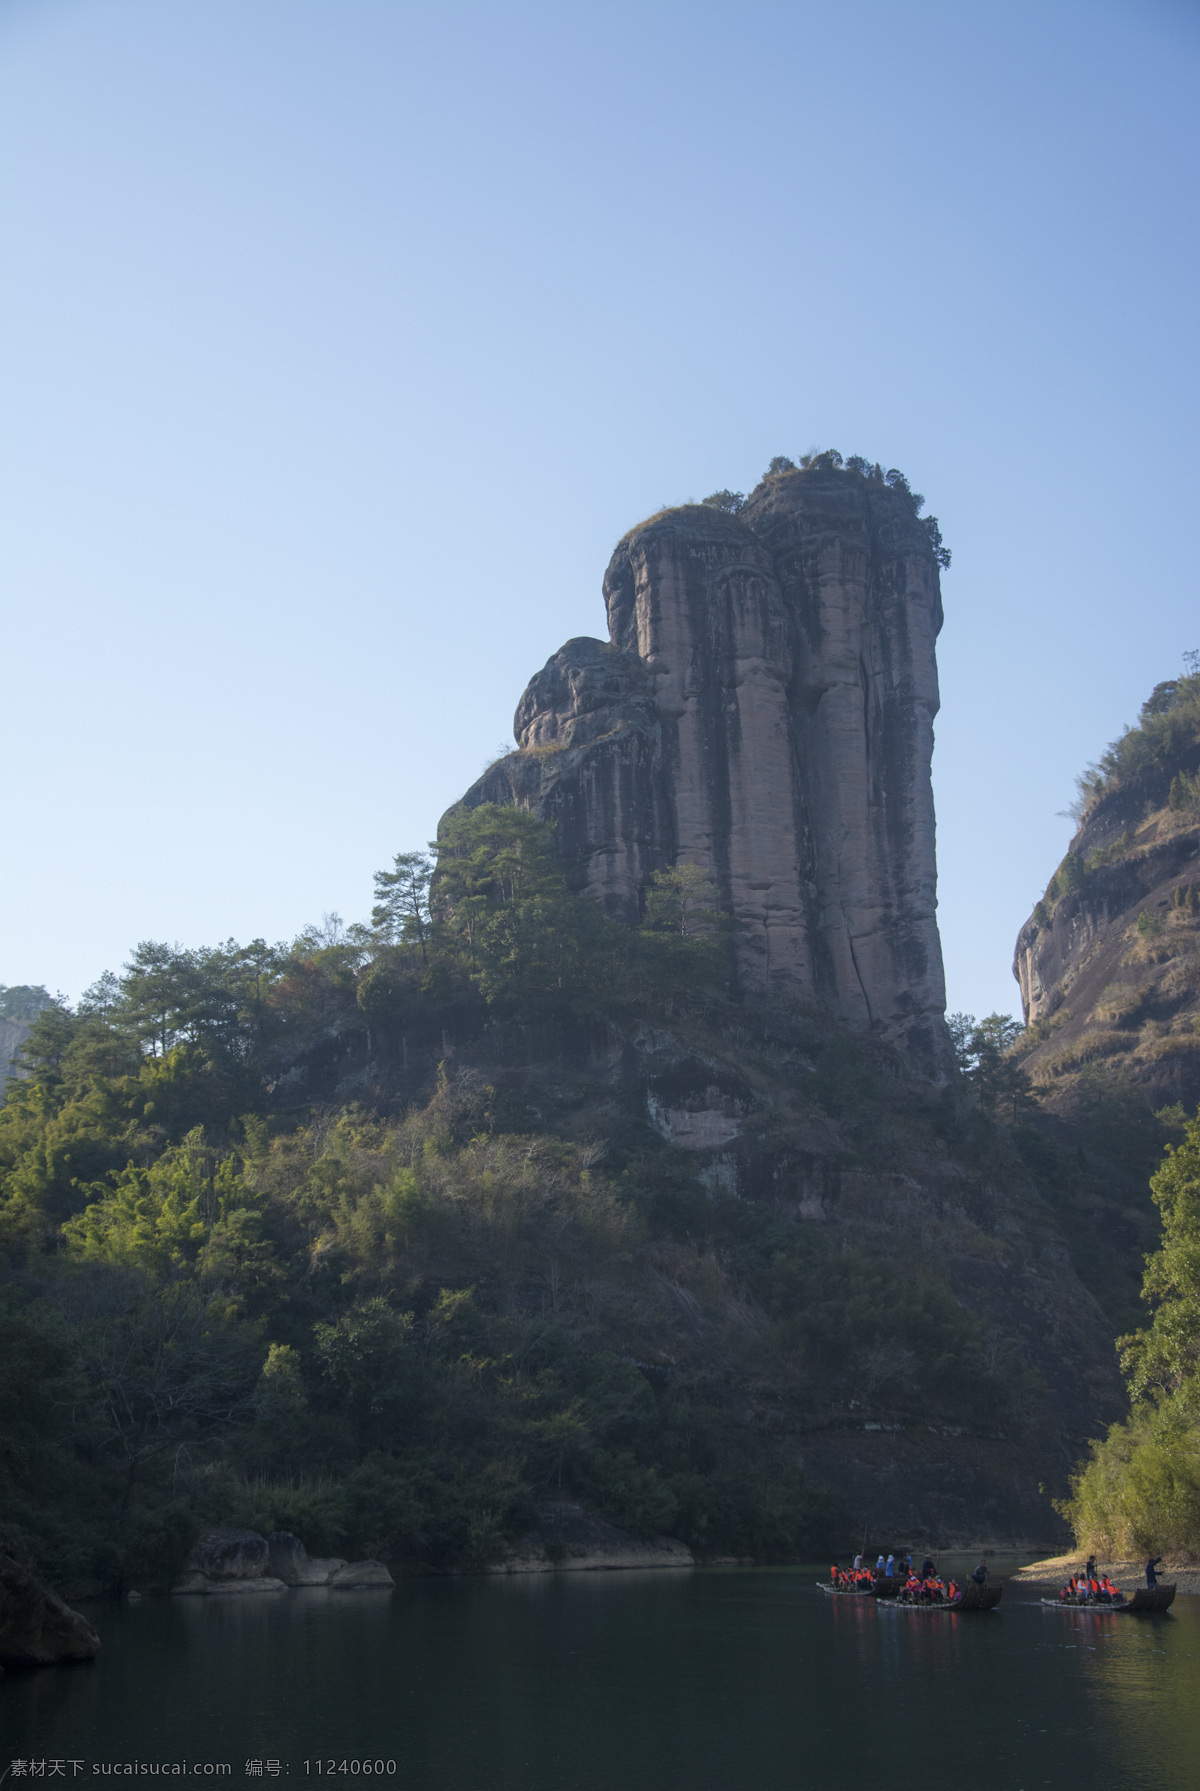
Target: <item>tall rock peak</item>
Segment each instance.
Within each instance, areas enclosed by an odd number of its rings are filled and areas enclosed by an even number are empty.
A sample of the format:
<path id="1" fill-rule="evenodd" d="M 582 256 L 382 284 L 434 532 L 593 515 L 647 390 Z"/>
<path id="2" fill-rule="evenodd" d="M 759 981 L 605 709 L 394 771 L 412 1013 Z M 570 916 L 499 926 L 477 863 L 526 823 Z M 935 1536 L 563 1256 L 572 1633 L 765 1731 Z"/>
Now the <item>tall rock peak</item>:
<path id="1" fill-rule="evenodd" d="M 572 639 L 535 676 L 518 705 L 514 728 L 519 750 L 491 767 L 462 800 L 522 805 L 552 822 L 570 880 L 622 921 L 635 922 L 652 872 L 681 860 L 708 871 L 738 921 L 734 949 L 740 992 L 817 1003 L 856 1027 L 877 1031 L 899 1045 L 919 1072 L 940 1077 L 950 1057 L 936 903 L 934 820 L 930 768 L 938 696 L 935 644 L 942 618 L 936 539 L 906 488 L 850 470 L 822 465 L 770 475 L 736 510 L 689 504 L 652 516 L 620 540 L 603 581 L 610 640 Z"/>

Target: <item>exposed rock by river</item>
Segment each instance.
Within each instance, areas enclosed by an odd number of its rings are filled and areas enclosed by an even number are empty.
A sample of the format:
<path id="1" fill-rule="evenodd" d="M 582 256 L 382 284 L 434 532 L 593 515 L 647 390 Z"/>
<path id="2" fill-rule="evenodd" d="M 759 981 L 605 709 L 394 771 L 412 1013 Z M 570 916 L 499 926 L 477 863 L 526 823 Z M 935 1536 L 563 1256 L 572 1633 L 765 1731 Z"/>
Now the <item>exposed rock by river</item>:
<path id="1" fill-rule="evenodd" d="M 28 1552 L 9 1532 L 0 1531 L 0 1670 L 91 1660 L 100 1649 L 100 1640 L 86 1619 L 67 1605 L 39 1575 Z"/>
<path id="2" fill-rule="evenodd" d="M 290 1532 L 273 1532 L 269 1538 L 247 1529 L 215 1528 L 201 1533 L 187 1559 L 184 1579 L 171 1589 L 177 1594 L 226 1595 L 284 1591 L 290 1587 L 327 1586 L 334 1589 L 349 1590 L 389 1587 L 394 1583 L 385 1565 L 372 1559 L 349 1564 L 340 1558 L 310 1558 L 301 1540 Z"/>
<path id="3" fill-rule="evenodd" d="M 679 1540 L 664 1536 L 642 1541 L 571 1502 L 554 1500 L 538 1507 L 538 1527 L 524 1536 L 488 1571 L 508 1574 L 609 1569 L 693 1567 L 696 1562 L 690 1550 Z"/>

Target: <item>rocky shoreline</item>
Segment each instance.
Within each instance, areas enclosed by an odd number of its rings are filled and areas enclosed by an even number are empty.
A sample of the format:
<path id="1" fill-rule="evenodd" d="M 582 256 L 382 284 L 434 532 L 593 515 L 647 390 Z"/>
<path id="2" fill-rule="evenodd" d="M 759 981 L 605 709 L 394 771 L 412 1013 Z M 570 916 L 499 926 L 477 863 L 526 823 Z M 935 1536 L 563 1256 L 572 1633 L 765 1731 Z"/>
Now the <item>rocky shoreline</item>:
<path id="1" fill-rule="evenodd" d="M 505 1574 L 649 1568 L 689 1568 L 698 1564 L 691 1550 L 678 1539 L 667 1537 L 640 1540 L 572 1502 L 548 1502 L 538 1508 L 538 1527 L 521 1538 L 501 1559 L 486 1570 L 493 1574 Z"/>
<path id="2" fill-rule="evenodd" d="M 173 1595 L 222 1595 L 282 1591 L 290 1588 L 324 1586 L 338 1590 L 393 1588 L 395 1582 L 387 1568 L 374 1558 L 348 1564 L 343 1558 L 310 1558 L 302 1541 L 291 1532 L 273 1532 L 267 1538 L 247 1529 L 219 1528 L 202 1532 L 187 1559 L 184 1580 L 170 1588 Z"/>
<path id="3" fill-rule="evenodd" d="M 310 1557 L 302 1540 L 292 1532 L 276 1531 L 266 1536 L 248 1529 L 208 1528 L 196 1539 L 176 1583 L 126 1587 L 126 1597 L 136 1603 L 146 1594 L 237 1597 L 319 1588 L 334 1592 L 394 1590 L 395 1581 L 387 1566 L 373 1557 L 352 1563 L 338 1557 Z M 692 1568 L 698 1564 L 691 1550 L 675 1538 L 639 1539 L 565 1500 L 540 1505 L 537 1525 L 483 1571 L 501 1575 L 628 1569 Z M 15 1536 L 0 1531 L 0 1670 L 92 1660 L 101 1646 L 94 1628 L 41 1578 L 32 1557 Z M 76 1588 L 75 1596 L 96 1597 L 100 1588 Z"/>

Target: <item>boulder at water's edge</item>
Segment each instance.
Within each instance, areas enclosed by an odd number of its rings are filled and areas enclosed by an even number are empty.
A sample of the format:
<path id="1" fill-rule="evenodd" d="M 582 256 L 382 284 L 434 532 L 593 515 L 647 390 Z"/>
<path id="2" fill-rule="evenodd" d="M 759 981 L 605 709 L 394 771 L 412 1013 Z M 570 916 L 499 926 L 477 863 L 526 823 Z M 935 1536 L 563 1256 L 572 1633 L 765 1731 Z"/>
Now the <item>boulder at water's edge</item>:
<path id="1" fill-rule="evenodd" d="M 291 1532 L 273 1532 L 266 1538 L 269 1553 L 268 1564 L 270 1573 L 285 1585 L 296 1587 L 329 1585 L 336 1574 L 347 1565 L 343 1558 L 314 1558 L 309 1556 L 301 1539 Z"/>
<path id="2" fill-rule="evenodd" d="M 95 1631 L 80 1614 L 68 1607 L 37 1573 L 31 1557 L 11 1533 L 0 1531 L 0 1668 L 37 1666 L 92 1659 L 101 1647 Z"/>
<path id="3" fill-rule="evenodd" d="M 276 1591 L 285 1589 L 283 1580 L 266 1574 L 269 1558 L 268 1544 L 265 1538 L 253 1531 L 236 1528 L 213 1528 L 202 1533 L 189 1555 L 186 1564 L 187 1577 L 172 1590 L 176 1593 L 223 1594 Z"/>
<path id="4" fill-rule="evenodd" d="M 340 1567 L 327 1582 L 331 1588 L 342 1590 L 389 1588 L 394 1587 L 394 1580 L 386 1567 L 378 1560 L 369 1559 Z"/>

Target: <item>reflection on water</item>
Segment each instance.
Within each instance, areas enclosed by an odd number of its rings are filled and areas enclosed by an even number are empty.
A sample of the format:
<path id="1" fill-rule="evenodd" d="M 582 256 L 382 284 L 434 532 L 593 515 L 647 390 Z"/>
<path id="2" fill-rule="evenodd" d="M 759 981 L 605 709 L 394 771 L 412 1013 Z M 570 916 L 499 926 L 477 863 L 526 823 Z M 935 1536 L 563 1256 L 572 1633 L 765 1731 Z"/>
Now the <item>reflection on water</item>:
<path id="1" fill-rule="evenodd" d="M 1200 1783 L 1200 1635 L 1191 1617 L 1194 1600 L 1177 1601 L 1170 1619 L 1145 1621 L 1109 1614 L 1099 1618 L 1076 1612 L 1066 1618 L 1098 1708 L 1104 1710 L 1111 1758 L 1120 1762 L 1121 1770 L 1136 1784 L 1138 1772 L 1161 1783 Z"/>
<path id="2" fill-rule="evenodd" d="M 305 1778 L 305 1759 L 394 1758 L 395 1780 L 419 1791 L 859 1791 L 926 1789 L 931 1775 L 965 1772 L 982 1791 L 1042 1791 L 1091 1783 L 1119 1790 L 1195 1791 L 1200 1741 L 1200 1601 L 1181 1601 L 1168 1618 L 1097 1617 L 1040 1608 L 1026 1589 L 1009 1587 L 1000 1612 L 950 1615 L 877 1608 L 871 1600 L 831 1600 L 814 1588 L 815 1570 L 735 1569 L 406 1583 L 392 1593 L 303 1592 L 90 1607 L 105 1646 L 97 1664 L 0 1679 L 0 1771 L 11 1757 L 124 1760 L 229 1761 L 239 1783 L 247 1761 L 278 1759 L 292 1781 Z"/>

